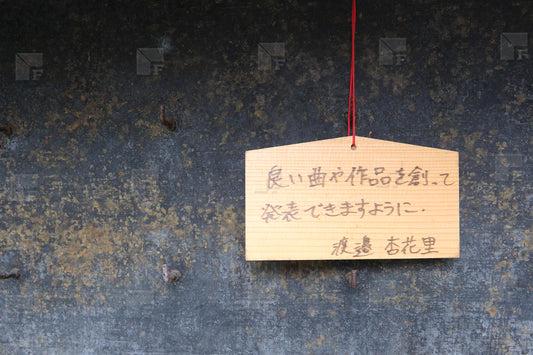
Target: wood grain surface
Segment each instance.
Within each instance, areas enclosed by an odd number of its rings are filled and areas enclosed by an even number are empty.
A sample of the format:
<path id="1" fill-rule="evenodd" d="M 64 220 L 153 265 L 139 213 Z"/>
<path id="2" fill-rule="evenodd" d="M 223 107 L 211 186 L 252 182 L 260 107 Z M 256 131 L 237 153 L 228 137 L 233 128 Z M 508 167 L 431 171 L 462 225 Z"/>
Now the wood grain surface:
<path id="1" fill-rule="evenodd" d="M 285 260 L 451 258 L 459 257 L 459 176 L 457 152 L 361 137 L 356 137 L 357 149 L 351 150 L 351 136 L 332 139 L 256 150 L 246 151 L 246 260 Z"/>

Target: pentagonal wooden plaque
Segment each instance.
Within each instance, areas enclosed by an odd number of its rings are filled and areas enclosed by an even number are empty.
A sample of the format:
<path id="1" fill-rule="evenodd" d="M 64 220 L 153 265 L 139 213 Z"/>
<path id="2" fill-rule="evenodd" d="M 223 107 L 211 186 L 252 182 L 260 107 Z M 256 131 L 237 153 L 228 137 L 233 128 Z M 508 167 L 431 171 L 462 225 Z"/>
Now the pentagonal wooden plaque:
<path id="1" fill-rule="evenodd" d="M 460 240 L 459 213 L 459 172 L 457 152 L 361 137 L 356 138 L 357 149 L 351 150 L 351 136 L 332 139 L 256 150 L 246 151 L 246 260 L 384 259 L 433 258 L 459 258 Z"/>

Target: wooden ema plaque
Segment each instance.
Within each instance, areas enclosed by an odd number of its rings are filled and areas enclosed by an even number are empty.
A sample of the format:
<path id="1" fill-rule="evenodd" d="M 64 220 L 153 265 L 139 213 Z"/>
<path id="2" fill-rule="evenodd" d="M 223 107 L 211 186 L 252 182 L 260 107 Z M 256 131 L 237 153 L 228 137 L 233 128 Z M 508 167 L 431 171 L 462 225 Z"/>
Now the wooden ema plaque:
<path id="1" fill-rule="evenodd" d="M 460 240 L 459 211 L 459 173 L 457 152 L 361 137 L 356 138 L 357 150 L 350 149 L 352 138 L 348 136 L 340 138 L 248 151 L 246 153 L 246 260 L 395 259 L 430 258 L 459 258 Z"/>

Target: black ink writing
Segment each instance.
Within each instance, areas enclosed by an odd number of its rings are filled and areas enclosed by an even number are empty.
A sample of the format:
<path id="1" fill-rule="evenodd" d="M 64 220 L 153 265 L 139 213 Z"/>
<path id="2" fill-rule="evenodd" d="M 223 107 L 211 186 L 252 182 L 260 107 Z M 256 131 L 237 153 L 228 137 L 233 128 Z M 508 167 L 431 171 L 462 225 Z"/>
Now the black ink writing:
<path id="1" fill-rule="evenodd" d="M 378 239 L 377 243 L 380 250 L 384 250 L 387 255 L 401 257 L 404 255 L 411 255 L 414 257 L 431 253 L 438 253 L 435 247 L 437 238 L 430 236 L 418 238 L 413 235 L 404 237 L 391 236 L 384 239 Z M 373 242 L 370 236 L 366 235 L 358 238 L 349 238 L 344 236 L 339 240 L 332 244 L 332 248 L 331 255 L 340 256 L 346 254 L 350 255 L 354 258 L 361 258 L 370 256 L 374 254 L 373 249 L 376 237 Z M 422 245 L 418 246 L 419 240 L 422 240 Z"/>
<path id="2" fill-rule="evenodd" d="M 332 171 L 329 171 L 320 166 L 314 167 L 309 171 L 297 173 L 289 172 L 285 174 L 280 166 L 274 164 L 268 172 L 267 177 L 267 190 L 273 189 L 286 188 L 292 185 L 307 183 L 307 187 L 313 188 L 320 187 L 325 187 L 329 185 L 347 184 L 351 186 L 387 187 L 392 185 L 409 187 L 413 187 L 433 185 L 439 185 L 450 186 L 455 184 L 449 173 L 432 173 L 428 170 L 417 165 L 409 168 L 401 167 L 397 169 L 387 169 L 382 166 L 373 167 L 357 166 L 352 167 L 348 170 L 338 167 Z"/>
<path id="3" fill-rule="evenodd" d="M 362 199 L 355 201 L 345 201 L 338 203 L 324 202 L 320 203 L 310 204 L 300 207 L 297 202 L 291 201 L 285 204 L 274 204 L 266 203 L 262 208 L 263 213 L 260 217 L 266 224 L 272 221 L 289 222 L 305 218 L 310 219 L 339 218 L 351 216 L 355 216 L 361 219 L 379 216 L 398 216 L 398 217 L 425 213 L 426 209 L 414 207 L 411 202 L 394 202 L 390 201 L 378 202 L 372 202 Z"/>

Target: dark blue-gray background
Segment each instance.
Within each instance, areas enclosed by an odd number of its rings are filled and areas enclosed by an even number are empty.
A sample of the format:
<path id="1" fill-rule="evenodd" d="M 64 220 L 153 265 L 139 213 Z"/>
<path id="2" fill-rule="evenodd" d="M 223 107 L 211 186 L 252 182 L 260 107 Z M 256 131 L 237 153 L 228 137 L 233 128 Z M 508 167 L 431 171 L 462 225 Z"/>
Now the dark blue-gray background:
<path id="1" fill-rule="evenodd" d="M 0 280 L 0 354 L 132 353 L 137 354 L 324 353 L 438 353 L 529 354 L 533 348 L 533 226 L 532 137 L 533 111 L 533 59 L 525 55 L 533 34 L 533 3 L 529 1 L 358 1 L 356 48 L 357 133 L 362 136 L 460 151 L 461 258 L 452 260 L 331 262 L 245 262 L 244 253 L 244 158 L 245 150 L 345 136 L 350 67 L 350 1 L 107 1 L 5 1 L 0 4 L 0 125 L 12 125 L 13 137 L 2 136 L 0 152 L 0 274 L 19 267 L 21 279 Z M 137 76 L 137 48 L 164 48 L 164 66 L 159 75 Z M 42 66 L 34 73 L 40 80 L 15 80 L 16 53 L 42 53 Z M 379 65 L 379 42 L 385 38 L 405 38 L 406 48 L 397 58 L 400 65 Z M 284 43 L 285 52 L 278 69 L 265 70 L 258 62 L 258 44 Z M 514 59 L 502 61 L 501 42 L 505 33 L 530 34 L 528 46 L 517 48 Z M 163 262 L 183 273 L 179 283 L 164 284 L 160 273 Z M 182 126 L 171 133 L 159 123 L 159 105 Z M 358 269 L 358 287 L 351 290 L 345 274 Z"/>

